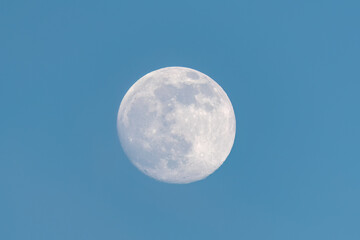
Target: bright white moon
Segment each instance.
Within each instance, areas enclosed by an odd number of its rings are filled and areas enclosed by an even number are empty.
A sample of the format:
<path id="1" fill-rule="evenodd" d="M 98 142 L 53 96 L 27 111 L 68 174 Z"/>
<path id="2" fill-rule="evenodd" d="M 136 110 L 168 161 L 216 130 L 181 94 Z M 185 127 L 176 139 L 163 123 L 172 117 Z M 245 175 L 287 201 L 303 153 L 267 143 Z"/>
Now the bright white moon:
<path id="1" fill-rule="evenodd" d="M 226 159 L 230 152 L 234 142 L 236 123 L 232 104 L 224 91 L 216 82 L 206 75 L 193 69 L 181 67 L 167 67 L 152 72 L 139 79 L 128 91 L 121 102 L 118 114 L 117 123 L 118 132 L 122 147 L 133 164 L 143 173 L 160 181 L 171 183 L 188 183 L 204 179 L 218 169 Z"/>

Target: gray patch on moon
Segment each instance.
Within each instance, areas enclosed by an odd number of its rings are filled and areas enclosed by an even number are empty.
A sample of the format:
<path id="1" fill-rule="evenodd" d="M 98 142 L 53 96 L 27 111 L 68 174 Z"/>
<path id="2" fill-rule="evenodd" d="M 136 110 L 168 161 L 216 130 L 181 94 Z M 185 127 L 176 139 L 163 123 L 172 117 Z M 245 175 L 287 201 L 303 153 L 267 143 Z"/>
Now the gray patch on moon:
<path id="1" fill-rule="evenodd" d="M 177 160 L 168 160 L 167 165 L 168 168 L 171 169 L 176 169 L 178 167 L 179 163 L 178 164 Z"/>
<path id="2" fill-rule="evenodd" d="M 200 84 L 198 87 L 199 91 L 206 96 L 211 97 L 212 97 L 217 94 L 215 92 L 212 85 L 208 84 Z"/>
<path id="3" fill-rule="evenodd" d="M 129 123 L 129 128 L 133 131 L 140 131 L 140 130 L 148 127 L 156 118 L 157 113 L 154 111 L 149 111 L 150 105 L 150 103 L 144 98 L 137 98 L 133 103 L 130 110 L 127 115 L 128 119 L 132 119 Z"/>
<path id="4" fill-rule="evenodd" d="M 195 96 L 198 92 L 198 90 L 192 86 L 190 85 L 184 85 L 183 84 L 181 88 L 174 87 L 173 85 L 165 85 L 158 87 L 154 92 L 155 96 L 165 104 L 170 103 L 172 99 L 185 105 L 189 105 L 195 103 L 196 101 Z"/>
<path id="5" fill-rule="evenodd" d="M 185 105 L 189 105 L 197 102 L 195 98 L 195 96 L 198 92 L 199 91 L 192 86 L 190 85 L 185 85 L 177 92 L 177 96 L 176 99 L 181 103 Z"/>
<path id="6" fill-rule="evenodd" d="M 180 164 L 185 164 L 187 161 L 186 157 L 185 157 L 187 153 L 189 153 L 192 147 L 192 143 L 191 143 L 187 141 L 183 138 L 179 136 L 172 134 L 171 134 L 169 138 L 165 141 L 160 143 L 155 142 L 154 145 L 157 146 L 161 143 L 161 148 L 157 148 L 159 147 L 153 149 L 154 153 L 153 155 L 157 157 L 152 160 L 157 161 L 160 159 L 167 162 L 166 163 L 169 169 L 176 169 L 179 165 Z"/>
<path id="7" fill-rule="evenodd" d="M 196 80 L 200 78 L 198 74 L 196 72 L 192 71 L 188 72 L 186 74 L 187 77 L 192 79 Z"/>
<path id="8" fill-rule="evenodd" d="M 177 91 L 176 87 L 175 87 L 171 85 L 163 85 L 155 89 L 154 93 L 157 98 L 162 101 L 163 104 L 166 103 L 170 102 L 171 99 L 175 97 Z"/>
<path id="9" fill-rule="evenodd" d="M 214 107 L 208 103 L 204 103 L 203 105 L 202 103 L 202 107 L 206 109 L 205 110 L 210 112 L 211 111 L 215 108 Z"/>

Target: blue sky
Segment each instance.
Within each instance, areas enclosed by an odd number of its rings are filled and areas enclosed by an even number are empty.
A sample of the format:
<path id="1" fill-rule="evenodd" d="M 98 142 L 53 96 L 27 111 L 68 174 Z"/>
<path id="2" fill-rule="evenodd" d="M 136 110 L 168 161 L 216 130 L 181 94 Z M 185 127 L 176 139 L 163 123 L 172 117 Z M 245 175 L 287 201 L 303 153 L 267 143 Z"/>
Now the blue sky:
<path id="1" fill-rule="evenodd" d="M 334 239 L 360 240 L 360 174 L 360 111 L 360 52 L 360 1 L 343 0 L 267 1 L 263 0 L 229 1 L 77 1 L 16 1 L 2 0 L 0 7 L 0 239 L 54 239 L 132 239 L 245 239 L 249 240 Z M 182 66 L 196 69 L 215 79 L 226 91 L 233 104 L 237 120 L 237 134 L 232 152 L 221 168 L 205 180 L 187 185 L 174 185 L 158 182 L 147 177 L 132 166 L 123 153 L 116 133 L 116 114 L 123 95 L 136 80 L 148 72 L 167 66 Z"/>

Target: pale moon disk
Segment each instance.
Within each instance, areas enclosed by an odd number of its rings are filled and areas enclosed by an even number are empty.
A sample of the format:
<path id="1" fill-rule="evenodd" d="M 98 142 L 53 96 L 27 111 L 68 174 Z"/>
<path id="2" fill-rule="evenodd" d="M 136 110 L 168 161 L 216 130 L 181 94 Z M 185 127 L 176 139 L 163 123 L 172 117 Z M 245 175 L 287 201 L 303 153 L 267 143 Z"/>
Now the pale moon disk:
<path id="1" fill-rule="evenodd" d="M 128 91 L 121 102 L 117 119 L 117 128 L 121 144 L 127 156 L 138 169 L 147 175 L 160 181 L 171 183 L 188 183 L 204 179 L 218 169 L 226 159 L 230 152 L 234 142 L 236 126 L 235 114 L 231 103 L 226 93 L 216 82 L 206 75 L 193 69 L 181 67 L 167 67 L 152 72 L 139 79 Z"/>

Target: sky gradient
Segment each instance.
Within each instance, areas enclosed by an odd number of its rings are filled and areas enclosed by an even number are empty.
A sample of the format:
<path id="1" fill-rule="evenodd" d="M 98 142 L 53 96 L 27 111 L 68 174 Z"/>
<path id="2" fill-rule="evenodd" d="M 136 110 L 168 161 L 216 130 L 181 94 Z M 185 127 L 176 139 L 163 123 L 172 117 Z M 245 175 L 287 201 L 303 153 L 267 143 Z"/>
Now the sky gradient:
<path id="1" fill-rule="evenodd" d="M 229 1 L 91 1 L 15 1 L 5 0 L 0 3 L 0 239 L 13 240 L 140 239 L 188 239 L 304 240 L 335 239 L 360 240 L 360 147 L 360 71 L 360 1 L 348 0 L 267 1 L 263 0 Z M 227 93 L 233 105 L 237 122 L 237 132 L 233 149 L 225 163 L 211 176 L 202 181 L 185 185 L 175 185 L 158 182 L 142 174 L 128 160 L 121 148 L 116 129 L 116 116 L 122 97 L 134 82 L 148 72 L 167 66 L 183 66 L 199 70 L 217 81 Z"/>

